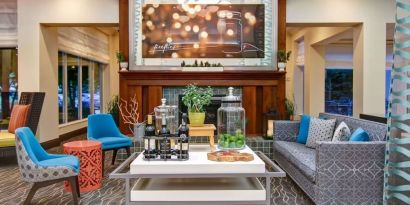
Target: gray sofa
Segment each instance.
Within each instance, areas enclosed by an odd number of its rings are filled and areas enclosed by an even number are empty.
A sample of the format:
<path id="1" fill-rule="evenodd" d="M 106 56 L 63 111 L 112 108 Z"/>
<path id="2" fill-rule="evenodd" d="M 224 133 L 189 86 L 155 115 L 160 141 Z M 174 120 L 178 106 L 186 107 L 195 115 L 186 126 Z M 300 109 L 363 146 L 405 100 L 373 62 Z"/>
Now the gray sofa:
<path id="1" fill-rule="evenodd" d="M 317 204 L 382 204 L 383 188 L 383 174 L 385 150 L 385 137 L 387 130 L 386 124 L 333 114 L 321 113 L 319 117 L 327 119 L 336 118 L 336 128 L 339 123 L 343 121 L 347 124 L 352 132 L 360 127 L 370 134 L 370 142 L 320 142 L 316 149 L 307 148 L 304 144 L 295 143 L 299 128 L 299 121 L 275 121 L 275 128 L 273 150 L 273 158 L 310 198 Z"/>

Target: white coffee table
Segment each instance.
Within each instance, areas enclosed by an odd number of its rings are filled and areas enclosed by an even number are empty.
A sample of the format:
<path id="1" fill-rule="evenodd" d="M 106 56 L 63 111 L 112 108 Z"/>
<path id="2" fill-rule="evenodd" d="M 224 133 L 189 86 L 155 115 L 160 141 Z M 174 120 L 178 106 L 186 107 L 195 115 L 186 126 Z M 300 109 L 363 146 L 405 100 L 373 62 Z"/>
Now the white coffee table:
<path id="1" fill-rule="evenodd" d="M 144 161 L 142 153 L 135 153 L 126 160 L 115 170 L 110 174 L 110 178 L 121 178 L 126 180 L 126 204 L 153 204 L 157 205 L 162 204 L 173 204 L 177 205 L 186 204 L 205 204 L 209 205 L 232 204 L 265 204 L 270 205 L 270 182 L 272 177 L 286 177 L 285 172 L 280 168 L 261 152 L 253 152 L 248 146 L 242 151 L 254 154 L 254 160 L 250 162 L 216 162 L 207 160 L 206 154 L 209 152 L 209 145 L 190 145 L 190 159 L 187 161 Z M 265 178 L 265 185 L 264 187 L 258 178 Z M 131 185 L 131 180 L 135 182 Z"/>

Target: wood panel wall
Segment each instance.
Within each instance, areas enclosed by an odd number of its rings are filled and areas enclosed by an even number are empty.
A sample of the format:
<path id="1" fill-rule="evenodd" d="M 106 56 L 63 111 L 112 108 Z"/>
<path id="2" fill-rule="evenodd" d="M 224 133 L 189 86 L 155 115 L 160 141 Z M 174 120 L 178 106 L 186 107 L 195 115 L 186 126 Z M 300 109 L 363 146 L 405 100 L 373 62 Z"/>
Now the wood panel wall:
<path id="1" fill-rule="evenodd" d="M 190 83 L 206 86 L 237 86 L 242 87 L 243 106 L 246 112 L 246 117 L 248 120 L 246 131 L 249 136 L 254 136 L 262 134 L 263 113 L 273 109 L 284 115 L 285 110 L 284 104 L 285 98 L 285 77 L 286 73 L 282 72 L 268 71 L 235 71 L 213 72 L 200 72 L 190 73 L 179 71 L 129 71 L 127 72 L 120 72 L 120 97 L 125 100 L 128 100 L 136 95 L 139 104 L 140 112 L 140 120 L 142 121 L 146 115 L 153 112 L 154 107 L 159 105 L 163 96 L 162 92 L 164 87 L 179 87 L 184 86 Z M 122 132 L 129 134 L 129 129 L 120 119 L 120 127 Z"/>

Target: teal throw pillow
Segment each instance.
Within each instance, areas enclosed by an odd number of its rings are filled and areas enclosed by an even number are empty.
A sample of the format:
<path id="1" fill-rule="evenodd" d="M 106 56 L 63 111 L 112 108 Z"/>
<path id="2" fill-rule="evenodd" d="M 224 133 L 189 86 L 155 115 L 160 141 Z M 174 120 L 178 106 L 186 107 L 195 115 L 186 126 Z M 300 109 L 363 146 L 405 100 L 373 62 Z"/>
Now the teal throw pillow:
<path id="1" fill-rule="evenodd" d="M 308 115 L 302 115 L 300 123 L 299 132 L 296 142 L 302 144 L 306 144 L 306 143 L 308 136 L 310 121 L 310 116 Z"/>
<path id="2" fill-rule="evenodd" d="M 369 141 L 369 136 L 367 132 L 361 128 L 359 128 L 361 127 L 357 128 L 351 136 L 349 141 Z"/>

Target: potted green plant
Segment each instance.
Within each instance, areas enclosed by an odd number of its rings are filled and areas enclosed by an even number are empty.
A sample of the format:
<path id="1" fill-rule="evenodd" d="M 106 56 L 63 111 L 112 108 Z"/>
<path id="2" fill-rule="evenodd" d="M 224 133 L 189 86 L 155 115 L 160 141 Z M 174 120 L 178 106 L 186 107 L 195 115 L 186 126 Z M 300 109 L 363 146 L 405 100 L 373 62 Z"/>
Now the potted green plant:
<path id="1" fill-rule="evenodd" d="M 286 64 L 289 60 L 291 53 L 291 51 L 286 52 L 285 50 L 279 50 L 277 51 L 277 55 L 278 65 L 279 71 L 285 71 Z"/>
<path id="2" fill-rule="evenodd" d="M 189 84 L 184 91 L 182 100 L 185 106 L 187 106 L 188 110 L 188 115 L 191 127 L 192 126 L 202 126 L 204 125 L 205 117 L 205 113 L 204 106 L 208 105 L 211 103 L 211 99 L 213 95 L 213 91 L 211 87 L 208 86 L 207 88 L 201 88 L 195 85 Z"/>
<path id="3" fill-rule="evenodd" d="M 287 119 L 292 120 L 294 119 L 295 106 L 293 101 L 290 100 L 286 98 L 285 101 L 285 107 L 287 118 Z"/>
<path id="4" fill-rule="evenodd" d="M 128 67 L 128 62 L 126 62 L 125 57 L 125 56 L 122 52 L 118 52 L 116 53 L 117 63 L 119 63 L 121 70 L 122 71 L 126 71 Z"/>
<path id="5" fill-rule="evenodd" d="M 118 95 L 114 95 L 107 105 L 108 110 L 107 110 L 109 114 L 111 114 L 117 126 L 119 126 L 119 99 Z"/>

